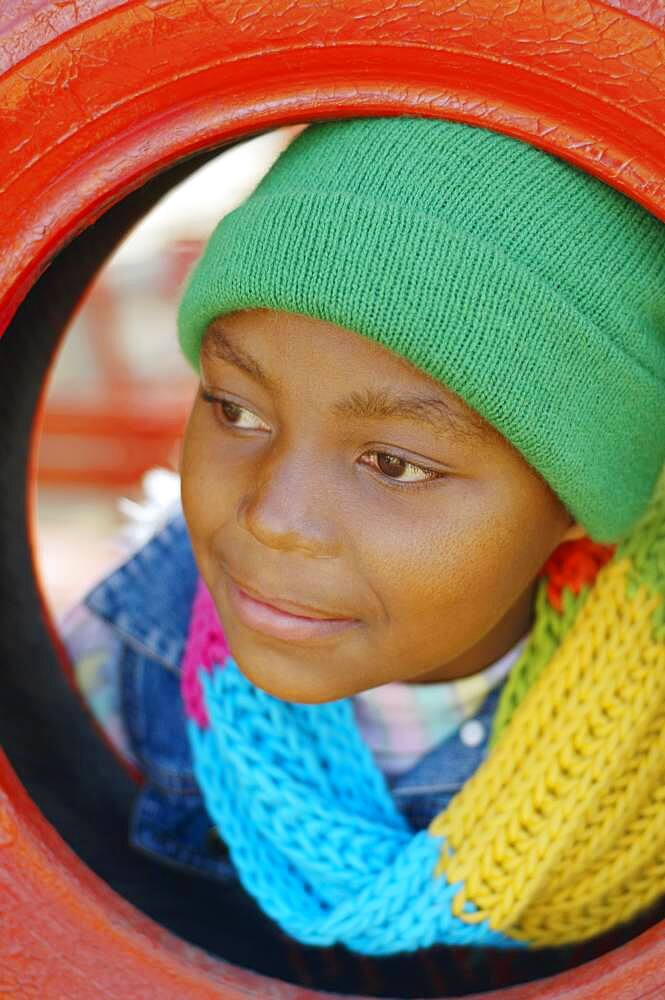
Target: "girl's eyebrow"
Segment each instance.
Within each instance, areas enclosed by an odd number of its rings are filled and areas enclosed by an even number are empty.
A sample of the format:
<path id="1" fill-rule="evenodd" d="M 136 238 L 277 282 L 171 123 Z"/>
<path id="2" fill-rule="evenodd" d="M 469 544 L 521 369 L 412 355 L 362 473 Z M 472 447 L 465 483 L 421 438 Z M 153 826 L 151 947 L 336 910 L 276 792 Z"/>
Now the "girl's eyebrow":
<path id="1" fill-rule="evenodd" d="M 201 344 L 200 352 L 214 359 L 218 359 L 234 365 L 252 377 L 270 391 L 278 395 L 281 389 L 280 383 L 269 376 L 263 369 L 257 360 L 240 348 L 232 345 L 223 328 L 214 320 L 206 329 Z"/>
<path id="2" fill-rule="evenodd" d="M 459 409 L 442 397 L 422 395 L 418 393 L 396 394 L 389 386 L 378 390 L 368 388 L 362 392 L 354 391 L 333 405 L 332 412 L 339 416 L 349 416 L 359 418 L 382 418 L 395 417 L 409 419 L 428 424 L 436 430 L 466 438 L 486 439 L 491 432 L 491 427 L 482 417 L 469 407 Z M 238 346 L 232 345 L 222 327 L 213 322 L 206 330 L 201 345 L 201 353 L 236 366 L 274 394 L 279 395 L 282 387 L 280 382 L 267 374 L 255 358 Z"/>
<path id="3" fill-rule="evenodd" d="M 485 428 L 479 420 L 474 419 L 475 415 L 471 410 L 468 416 L 457 409 L 441 396 L 425 396 L 417 393 L 397 394 L 389 387 L 376 390 L 367 388 L 363 392 L 355 391 L 333 405 L 332 410 L 335 414 L 365 418 L 384 418 L 395 417 L 408 419 L 427 424 L 437 431 L 469 437 L 485 437 Z"/>

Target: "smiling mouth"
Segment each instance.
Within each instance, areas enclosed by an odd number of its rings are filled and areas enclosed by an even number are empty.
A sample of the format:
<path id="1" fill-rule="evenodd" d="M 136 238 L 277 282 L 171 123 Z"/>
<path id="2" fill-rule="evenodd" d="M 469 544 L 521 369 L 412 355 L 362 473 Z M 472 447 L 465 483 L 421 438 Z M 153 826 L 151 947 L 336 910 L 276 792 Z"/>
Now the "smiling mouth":
<path id="1" fill-rule="evenodd" d="M 291 616 L 307 620 L 347 621 L 354 620 L 347 617 L 338 615 L 307 605 L 287 600 L 274 599 L 267 597 L 254 588 L 237 580 L 229 574 L 230 579 L 238 589 L 255 601 L 275 610 Z"/>
<path id="2" fill-rule="evenodd" d="M 294 641 L 301 641 L 332 638 L 361 623 L 358 619 L 346 618 L 319 618 L 305 616 L 286 611 L 257 599 L 242 589 L 232 578 L 228 577 L 228 590 L 232 606 L 238 617 L 247 627 L 273 637 Z"/>

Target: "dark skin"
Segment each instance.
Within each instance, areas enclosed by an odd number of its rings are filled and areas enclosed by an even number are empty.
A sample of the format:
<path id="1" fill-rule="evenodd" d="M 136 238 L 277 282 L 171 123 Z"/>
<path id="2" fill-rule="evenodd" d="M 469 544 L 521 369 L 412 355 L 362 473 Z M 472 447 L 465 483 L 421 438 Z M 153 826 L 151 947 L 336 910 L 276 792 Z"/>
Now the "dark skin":
<path id="1" fill-rule="evenodd" d="M 342 698 L 393 681 L 426 683 L 451 680 L 477 673 L 507 652 L 531 628 L 538 572 L 558 544 L 585 534 L 544 480 L 497 430 L 451 391 L 390 350 L 353 331 L 308 316 L 254 308 L 223 315 L 209 326 L 201 350 L 201 382 L 187 425 L 181 463 L 182 503 L 197 565 L 214 600 L 232 655 L 249 681 L 278 698 L 314 704 Z M 229 574 L 262 594 L 311 606 L 329 617 L 357 619 L 354 628 L 311 642 L 267 636 L 239 620 L 229 593 Z M 332 409 L 353 392 L 357 400 L 387 389 L 399 395 L 416 394 L 439 400 L 438 419 L 401 415 L 340 414 Z M 271 382 L 270 388 L 231 360 L 238 347 L 253 359 Z M 205 401 L 203 391 L 218 401 Z"/>

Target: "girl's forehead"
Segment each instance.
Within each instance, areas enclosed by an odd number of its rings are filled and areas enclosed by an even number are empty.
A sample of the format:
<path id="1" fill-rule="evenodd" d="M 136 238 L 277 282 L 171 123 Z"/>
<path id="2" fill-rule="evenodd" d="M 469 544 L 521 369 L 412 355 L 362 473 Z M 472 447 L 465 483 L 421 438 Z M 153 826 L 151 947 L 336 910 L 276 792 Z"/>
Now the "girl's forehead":
<path id="1" fill-rule="evenodd" d="M 467 403 L 447 386 L 438 381 L 407 358 L 369 336 L 335 323 L 304 314 L 265 309 L 251 309 L 222 314 L 214 319 L 206 328 L 201 347 L 202 353 L 209 357 L 237 364 L 269 387 L 271 381 L 267 368 L 269 364 L 276 371 L 288 372 L 288 362 L 297 357 L 303 359 L 312 371 L 328 365 L 334 357 L 335 365 L 326 369 L 329 378 L 343 377 L 349 372 L 382 372 L 405 375 L 422 387 L 427 385 L 431 391 L 458 404 L 461 409 L 470 409 Z M 357 368 L 359 360 L 368 367 Z"/>
<path id="2" fill-rule="evenodd" d="M 419 419 L 450 434 L 451 430 L 486 441 L 504 439 L 495 428 L 451 389 L 420 369 L 407 358 L 357 332 L 330 322 L 301 314 L 259 309 L 227 313 L 215 318 L 207 327 L 202 344 L 202 358 L 218 359 L 239 368 L 276 396 L 282 392 L 294 358 L 306 365 L 311 378 L 317 381 L 324 378 L 327 385 L 337 384 L 340 391 L 346 387 L 351 390 L 334 404 L 338 416 L 373 417 L 403 416 Z"/>

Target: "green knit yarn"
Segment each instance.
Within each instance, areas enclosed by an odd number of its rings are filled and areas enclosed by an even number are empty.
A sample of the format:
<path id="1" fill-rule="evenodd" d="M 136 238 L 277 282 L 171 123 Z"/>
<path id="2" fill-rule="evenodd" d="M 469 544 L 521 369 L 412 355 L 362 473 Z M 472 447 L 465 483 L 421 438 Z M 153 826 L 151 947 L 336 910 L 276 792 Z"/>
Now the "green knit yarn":
<path id="1" fill-rule="evenodd" d="M 582 170 L 521 140 L 463 122 L 404 117 L 350 119 L 311 125 L 284 151 L 252 195 L 218 224 L 186 287 L 178 315 L 180 346 L 196 371 L 203 329 L 217 315 L 238 309 L 263 307 L 311 315 L 353 330 L 386 346 L 456 392 L 500 431 L 544 477 L 593 540 L 617 542 L 644 511 L 665 458 L 665 225 L 635 202 Z"/>
<path id="2" fill-rule="evenodd" d="M 627 595 L 631 599 L 639 587 L 645 583 L 654 594 L 660 594 L 663 599 L 655 609 L 652 617 L 655 642 L 665 647 L 665 467 L 664 467 L 647 510 L 639 522 L 640 531 L 631 532 L 617 549 L 616 558 L 630 557 L 631 561 L 631 569 L 628 576 Z"/>
<path id="3" fill-rule="evenodd" d="M 522 653 L 512 667 L 503 689 L 493 718 L 489 746 L 491 750 L 507 726 L 520 703 L 548 664 L 575 620 L 591 589 L 589 585 L 582 587 L 578 595 L 566 588 L 562 591 L 562 612 L 557 612 L 552 606 L 547 595 L 547 579 L 539 583 L 534 603 L 534 624 Z"/>

